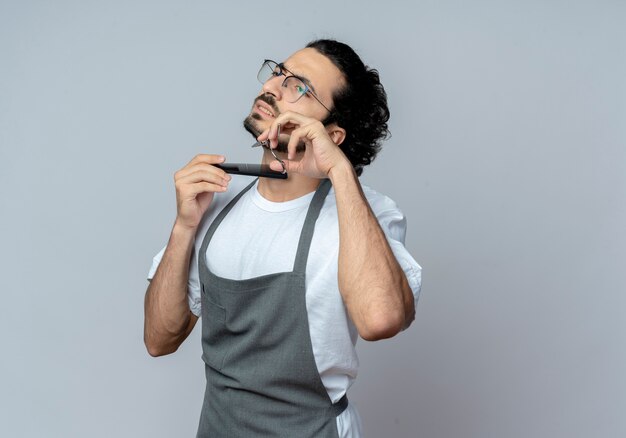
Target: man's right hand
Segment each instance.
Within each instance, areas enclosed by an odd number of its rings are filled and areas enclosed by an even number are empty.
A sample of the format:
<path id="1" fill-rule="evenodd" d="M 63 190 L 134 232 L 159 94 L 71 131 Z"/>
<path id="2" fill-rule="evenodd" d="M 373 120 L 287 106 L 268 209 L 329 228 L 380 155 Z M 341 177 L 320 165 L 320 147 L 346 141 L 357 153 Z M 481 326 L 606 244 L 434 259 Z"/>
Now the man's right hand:
<path id="1" fill-rule="evenodd" d="M 199 154 L 184 167 L 175 173 L 175 180 L 177 204 L 177 215 L 175 224 L 161 261 L 147 289 L 145 299 L 144 341 L 149 353 L 153 356 L 161 356 L 176 351 L 192 330 L 198 319 L 190 310 L 187 298 L 190 259 L 194 246 L 194 236 L 202 217 L 212 201 L 215 192 L 225 192 L 231 177 L 222 170 L 213 165 L 224 162 L 224 157 L 220 155 Z"/>
<path id="2" fill-rule="evenodd" d="M 189 229 L 196 229 L 209 206 L 212 201 L 215 192 L 225 192 L 232 177 L 222 170 L 213 165 L 225 162 L 225 157 L 220 155 L 198 154 L 187 165 L 174 174 L 177 203 L 177 213 L 176 224 Z"/>

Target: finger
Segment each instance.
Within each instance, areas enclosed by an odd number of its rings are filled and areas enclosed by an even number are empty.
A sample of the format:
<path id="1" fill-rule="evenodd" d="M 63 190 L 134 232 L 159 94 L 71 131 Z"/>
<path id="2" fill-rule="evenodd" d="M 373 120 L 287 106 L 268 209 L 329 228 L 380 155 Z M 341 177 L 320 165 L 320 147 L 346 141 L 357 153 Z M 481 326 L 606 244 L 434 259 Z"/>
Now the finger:
<path id="1" fill-rule="evenodd" d="M 276 126 L 275 133 L 272 133 L 273 129 L 270 129 L 270 133 L 269 137 L 270 141 L 270 148 L 275 148 L 278 146 L 278 142 L 281 130 L 281 125 L 279 122 Z"/>
<path id="2" fill-rule="evenodd" d="M 278 143 L 280 135 L 284 130 L 282 127 L 281 123 L 275 123 L 270 126 L 270 129 L 268 135 L 268 139 L 270 142 L 270 148 L 275 149 L 278 145 Z"/>
<path id="3" fill-rule="evenodd" d="M 269 128 L 265 130 L 260 134 L 260 135 L 256 137 L 257 141 L 261 142 L 267 140 L 267 137 L 269 133 Z"/>
<path id="4" fill-rule="evenodd" d="M 187 184 L 191 184 L 199 182 L 207 182 L 223 186 L 227 186 L 230 181 L 213 172 L 201 169 L 182 177 L 176 180 L 177 187 L 183 185 Z"/>
<path id="5" fill-rule="evenodd" d="M 302 126 L 315 120 L 301 114 L 289 111 L 279 115 L 270 128 L 269 138 L 277 144 L 279 135 L 279 131 L 278 127 L 280 126 L 280 132 L 289 136 L 293 134 L 293 131 Z"/>
<path id="6" fill-rule="evenodd" d="M 260 142 L 265 142 L 270 141 L 268 142 L 270 143 L 265 145 L 268 146 L 273 149 L 277 146 L 278 142 L 278 136 L 276 133 L 274 134 L 271 133 L 271 127 L 264 131 L 257 137 L 257 141 Z"/>
<path id="7" fill-rule="evenodd" d="M 203 162 L 209 164 L 217 164 L 221 163 L 225 161 L 225 157 L 223 155 L 215 154 L 197 154 L 185 167 Z"/>
<path id="8" fill-rule="evenodd" d="M 182 169 L 175 173 L 175 180 L 191 174 L 200 170 L 212 172 L 219 176 L 223 179 L 229 180 L 232 178 L 225 171 L 213 165 L 202 162 L 192 165 L 187 165 Z"/>
<path id="9" fill-rule="evenodd" d="M 283 113 L 276 117 L 272 124 L 272 128 L 275 129 L 277 124 L 281 124 L 281 125 L 285 130 L 308 124 L 317 120 L 292 111 L 288 111 Z"/>
<path id="10" fill-rule="evenodd" d="M 281 127 L 281 133 L 289 134 L 291 130 L 298 128 L 298 127 L 315 121 L 317 120 L 292 111 L 287 111 L 276 117 L 269 128 L 256 138 L 260 141 L 270 140 L 270 147 L 275 146 L 277 140 L 278 126 L 279 124 Z"/>
<path id="11" fill-rule="evenodd" d="M 204 181 L 185 185 L 176 188 L 176 196 L 180 201 L 194 199 L 201 193 L 214 193 L 225 192 L 228 188 L 228 187 L 215 184 Z"/>
<path id="12" fill-rule="evenodd" d="M 223 186 L 227 186 L 229 182 L 228 180 L 217 175 L 211 172 L 205 171 L 201 169 L 186 176 L 180 178 L 176 181 L 176 185 L 192 184 L 199 182 L 207 182 Z"/>
<path id="13" fill-rule="evenodd" d="M 287 158 L 291 160 L 296 156 L 297 152 L 297 148 L 300 143 L 304 143 L 308 147 L 310 146 L 310 142 L 308 137 L 311 131 L 310 127 L 306 126 L 294 130 L 291 134 L 288 144 L 287 149 Z"/>
<path id="14" fill-rule="evenodd" d="M 284 169 L 280 162 L 276 160 L 274 160 L 269 163 L 271 169 L 275 171 L 280 172 L 286 171 L 288 173 L 299 173 L 299 169 L 302 167 L 299 161 L 283 160 L 285 168 Z"/>
<path id="15" fill-rule="evenodd" d="M 282 133 L 284 130 L 280 123 L 273 122 L 271 126 L 264 131 L 257 137 L 257 141 L 261 141 L 260 142 L 269 140 L 270 144 L 269 143 L 270 148 L 276 148 L 279 131 Z"/>
<path id="16" fill-rule="evenodd" d="M 272 170 L 275 171 L 279 172 L 283 172 L 283 170 L 289 171 L 287 167 L 287 165 L 285 161 L 283 161 L 283 162 L 285 166 L 284 170 L 283 167 L 280 162 L 279 162 L 276 160 L 272 160 L 269 165 Z"/>
<path id="17" fill-rule="evenodd" d="M 278 123 L 276 124 L 275 135 L 273 130 L 270 130 L 270 134 L 267 136 L 272 139 L 271 147 L 277 147 L 280 140 L 280 136 L 283 135 L 283 139 L 285 137 L 289 138 L 293 131 L 300 126 L 292 122 L 288 122 L 284 124 Z"/>
<path id="18" fill-rule="evenodd" d="M 223 192 L 227 190 L 227 187 L 214 184 L 206 182 L 197 182 L 199 183 L 192 184 L 187 187 L 187 191 L 185 193 L 191 196 L 196 197 L 199 193 L 214 192 Z"/>

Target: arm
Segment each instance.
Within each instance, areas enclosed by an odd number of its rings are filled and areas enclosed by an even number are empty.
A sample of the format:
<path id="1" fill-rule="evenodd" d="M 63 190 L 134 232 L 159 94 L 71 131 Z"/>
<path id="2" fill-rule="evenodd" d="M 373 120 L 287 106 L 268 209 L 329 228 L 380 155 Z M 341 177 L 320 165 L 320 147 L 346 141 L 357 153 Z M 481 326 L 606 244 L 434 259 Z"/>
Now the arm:
<path id="1" fill-rule="evenodd" d="M 166 250 L 154 276 L 149 285 L 145 297 L 144 342 L 150 355 L 154 357 L 174 353 L 191 332 L 198 318 L 191 312 L 187 300 L 187 285 L 190 257 L 194 246 L 195 234 L 194 230 L 174 225 Z"/>
<path id="2" fill-rule="evenodd" d="M 214 193 L 225 191 L 231 178 L 222 170 L 212 165 L 224 161 L 224 156 L 204 155 L 197 156 L 175 174 L 177 206 L 177 217 L 167 246 L 160 264 L 146 292 L 144 311 L 144 342 L 150 355 L 157 357 L 175 352 L 192 330 L 198 318 L 191 312 L 187 300 L 187 287 L 191 254 L 194 248 L 196 232 L 201 219 L 212 201 Z"/>
<path id="3" fill-rule="evenodd" d="M 339 259 L 339 288 L 349 314 L 362 338 L 371 341 L 392 337 L 410 324 L 414 317 L 414 297 L 405 274 L 394 255 L 384 234 L 363 193 L 358 179 L 350 162 L 338 146 L 345 139 L 345 131 L 336 125 L 324 126 L 317 120 L 292 112 L 284 112 L 276 118 L 271 128 L 261 134 L 257 140 L 270 140 L 272 149 L 276 146 L 278 123 L 285 127 L 295 127 L 290 134 L 287 160 L 284 161 L 288 171 L 315 178 L 330 178 L 335 189 L 338 213 L 340 238 Z M 297 145 L 302 141 L 307 146 L 303 153 L 297 154 Z M 279 164 L 274 161 L 270 164 L 274 170 L 278 170 Z"/>
<path id="4" fill-rule="evenodd" d="M 340 162 L 328 172 L 335 189 L 339 223 L 340 242 L 339 255 L 339 287 L 348 311 L 362 338 L 371 341 L 392 337 L 413 322 L 415 311 L 413 294 L 403 271 L 396 259 L 383 232 L 364 195 L 357 177 L 348 159 Z"/>

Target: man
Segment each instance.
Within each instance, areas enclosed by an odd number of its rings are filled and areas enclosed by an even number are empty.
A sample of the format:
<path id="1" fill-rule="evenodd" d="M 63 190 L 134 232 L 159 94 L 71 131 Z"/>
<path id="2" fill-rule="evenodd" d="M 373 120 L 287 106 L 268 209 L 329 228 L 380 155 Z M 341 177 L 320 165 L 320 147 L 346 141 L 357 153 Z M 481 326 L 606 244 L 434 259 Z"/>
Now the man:
<path id="1" fill-rule="evenodd" d="M 175 174 L 177 217 L 167 246 L 154 258 L 145 303 L 145 343 L 151 356 L 174 353 L 202 315 L 202 342 L 207 384 L 197 437 L 360 437 L 359 415 L 345 395 L 356 376 L 358 363 L 354 347 L 358 335 L 369 341 L 392 337 L 412 323 L 422 270 L 404 248 L 405 219 L 392 200 L 360 185 L 358 176 L 375 156 L 388 132 L 386 95 L 375 70 L 368 69 L 349 46 L 332 40 L 316 40 L 280 64 L 266 60 L 258 76 L 264 85 L 243 125 L 259 142 L 268 142 L 261 161 L 279 172 L 285 167 L 288 179 L 253 178 L 229 175 L 217 166 L 226 159 L 220 155 L 198 155 Z"/>

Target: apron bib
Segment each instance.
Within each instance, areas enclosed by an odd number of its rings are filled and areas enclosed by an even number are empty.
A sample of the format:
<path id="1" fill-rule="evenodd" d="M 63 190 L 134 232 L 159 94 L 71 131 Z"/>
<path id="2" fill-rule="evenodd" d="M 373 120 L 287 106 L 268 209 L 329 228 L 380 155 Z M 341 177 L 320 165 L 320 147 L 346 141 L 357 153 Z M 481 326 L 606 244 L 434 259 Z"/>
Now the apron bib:
<path id="1" fill-rule="evenodd" d="M 214 275 L 207 267 L 206 252 L 209 243 L 220 223 L 240 198 L 255 184 L 255 180 L 241 192 L 220 212 L 207 231 L 199 251 L 199 266 L 202 307 L 202 344 L 206 378 L 206 387 L 197 438 L 242 437 L 337 438 L 336 417 L 344 411 L 348 403 L 346 396 L 333 405 L 319 375 L 312 349 L 305 298 L 305 274 L 308 255 L 316 221 L 331 185 L 329 180 L 323 180 L 311 201 L 300 236 L 293 271 L 270 274 L 243 280 L 231 280 Z"/>

